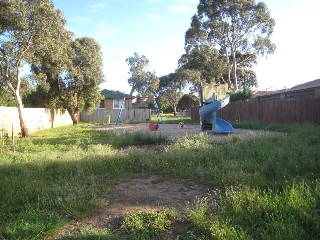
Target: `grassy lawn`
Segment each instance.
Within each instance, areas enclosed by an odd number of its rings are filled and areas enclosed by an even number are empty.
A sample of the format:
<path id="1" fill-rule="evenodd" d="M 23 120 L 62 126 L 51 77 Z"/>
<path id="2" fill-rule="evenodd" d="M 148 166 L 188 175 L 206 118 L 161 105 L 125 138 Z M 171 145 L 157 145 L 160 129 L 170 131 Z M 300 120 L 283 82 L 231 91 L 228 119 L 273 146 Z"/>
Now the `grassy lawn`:
<path id="1" fill-rule="evenodd" d="M 183 122 L 187 124 L 199 124 L 198 120 L 197 122 L 194 121 L 188 116 L 179 115 L 173 116 L 173 114 L 162 114 L 162 118 L 165 123 L 170 124 L 178 124 L 179 122 Z M 152 121 L 155 122 L 158 120 L 157 117 L 158 116 L 152 115 Z"/>
<path id="2" fill-rule="evenodd" d="M 218 186 L 221 192 L 216 207 L 212 208 L 205 199 L 199 200 L 195 206 L 183 215 L 169 208 L 158 212 L 134 213 L 127 216 L 117 231 L 113 232 L 108 229 L 84 229 L 80 232 L 62 239 L 162 239 L 169 234 L 175 224 L 183 222 L 189 229 L 177 239 L 320 239 L 320 127 L 309 125 L 297 126 L 269 125 L 246 123 L 235 127 L 261 128 L 288 132 L 286 136 L 268 136 L 246 140 L 232 138 L 224 143 L 210 143 L 204 134 L 175 141 L 167 145 L 163 151 L 121 150 L 127 146 L 166 143 L 165 137 L 136 133 L 118 135 L 108 131 L 97 131 L 89 123 L 36 132 L 29 139 L 17 139 L 14 154 L 9 147 L 0 148 L 0 239 L 43 239 L 52 237 L 64 224 L 72 219 L 80 219 L 108 205 L 112 200 L 108 193 L 116 183 L 141 174 L 164 174 L 174 178 L 191 180 L 209 186 Z M 182 118 L 172 118 L 171 122 L 179 122 Z"/>

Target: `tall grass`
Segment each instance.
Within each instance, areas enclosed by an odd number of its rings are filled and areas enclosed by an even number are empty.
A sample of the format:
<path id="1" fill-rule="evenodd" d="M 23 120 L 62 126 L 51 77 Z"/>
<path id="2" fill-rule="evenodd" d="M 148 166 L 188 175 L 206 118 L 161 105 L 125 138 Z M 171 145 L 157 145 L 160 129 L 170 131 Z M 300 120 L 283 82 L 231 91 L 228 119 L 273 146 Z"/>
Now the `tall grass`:
<path id="1" fill-rule="evenodd" d="M 246 140 L 231 137 L 227 142 L 209 142 L 207 136 L 203 134 L 178 140 L 159 152 L 146 151 L 133 148 L 122 150 L 127 146 L 145 144 L 157 144 L 165 142 L 165 138 L 142 134 L 117 135 L 111 132 L 94 130 L 90 125 L 81 125 L 62 127 L 38 132 L 28 139 L 19 139 L 16 144 L 16 153 L 6 149 L 0 149 L 0 239 L 42 239 L 48 236 L 52 236 L 70 219 L 82 218 L 107 205 L 112 201 L 110 192 L 115 182 L 139 174 L 166 174 L 176 178 L 190 179 L 209 186 L 218 186 L 222 192 L 216 208 L 212 208 L 206 201 L 199 201 L 182 219 L 188 227 L 188 232 L 180 239 L 320 239 L 320 216 L 319 212 L 320 200 L 320 127 L 308 125 L 290 127 L 287 135 L 259 137 Z M 134 237 L 136 219 L 150 219 L 139 233 L 154 236 L 160 239 L 162 232 L 152 228 L 147 229 L 157 218 L 157 214 L 152 213 L 145 215 L 134 215 L 124 224 L 122 236 L 129 238 Z M 119 239 L 118 235 L 107 230 L 91 229 L 80 232 L 65 239 L 101 239 Z"/>

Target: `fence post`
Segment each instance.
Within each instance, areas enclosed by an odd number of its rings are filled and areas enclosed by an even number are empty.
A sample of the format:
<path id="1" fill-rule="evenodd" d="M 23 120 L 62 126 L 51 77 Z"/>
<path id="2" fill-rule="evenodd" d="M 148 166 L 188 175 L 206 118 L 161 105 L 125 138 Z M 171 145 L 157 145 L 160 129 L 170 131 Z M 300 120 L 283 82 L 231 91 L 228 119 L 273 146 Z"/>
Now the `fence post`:
<path id="1" fill-rule="evenodd" d="M 12 142 L 13 152 L 15 152 L 15 148 L 14 135 L 14 124 L 12 124 Z"/>
<path id="2" fill-rule="evenodd" d="M 3 148 L 4 146 L 4 142 L 5 144 L 4 139 L 4 125 L 1 130 L 2 146 Z"/>

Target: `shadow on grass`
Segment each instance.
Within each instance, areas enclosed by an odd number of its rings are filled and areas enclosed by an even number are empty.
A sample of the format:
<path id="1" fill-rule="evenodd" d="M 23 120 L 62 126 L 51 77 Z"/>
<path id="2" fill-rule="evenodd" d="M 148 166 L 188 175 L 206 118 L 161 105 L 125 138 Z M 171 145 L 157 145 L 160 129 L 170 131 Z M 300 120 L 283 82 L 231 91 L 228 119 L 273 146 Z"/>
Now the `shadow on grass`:
<path id="1" fill-rule="evenodd" d="M 116 149 L 117 149 L 129 146 L 140 145 L 150 145 L 159 144 L 163 143 L 167 141 L 167 137 L 159 135 L 154 135 L 146 133 L 137 132 L 131 133 L 124 133 L 120 135 L 115 133 L 111 131 L 101 131 L 90 128 L 75 126 L 77 127 L 68 127 L 70 128 L 74 128 L 74 131 L 70 131 L 67 127 L 66 131 L 59 134 L 54 134 L 55 130 L 51 130 L 53 134 L 50 134 L 50 130 L 47 130 L 48 133 L 44 136 L 39 137 L 36 135 L 31 138 L 34 148 L 38 148 L 42 145 L 48 145 L 53 147 L 62 146 L 68 147 L 69 146 L 77 146 L 81 148 L 86 149 L 89 144 L 94 145 L 107 145 L 111 146 Z M 19 146 L 24 147 L 23 140 Z M 28 139 L 24 141 L 28 141 Z"/>

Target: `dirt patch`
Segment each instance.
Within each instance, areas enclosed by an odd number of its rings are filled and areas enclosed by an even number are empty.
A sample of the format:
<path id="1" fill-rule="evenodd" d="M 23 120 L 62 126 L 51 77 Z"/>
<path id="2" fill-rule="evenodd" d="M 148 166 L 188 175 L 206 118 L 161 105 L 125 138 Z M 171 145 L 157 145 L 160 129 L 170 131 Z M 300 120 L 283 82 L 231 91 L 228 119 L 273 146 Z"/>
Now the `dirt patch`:
<path id="1" fill-rule="evenodd" d="M 121 183 L 115 186 L 112 194 L 113 198 L 112 204 L 99 212 L 82 220 L 72 221 L 65 225 L 55 239 L 60 239 L 67 234 L 78 232 L 82 227 L 93 228 L 107 228 L 112 230 L 116 229 L 120 226 L 121 222 L 126 215 L 130 213 L 140 211 L 159 210 L 165 208 L 173 208 L 179 211 L 184 212 L 189 207 L 198 199 L 205 198 L 209 198 L 214 206 L 217 195 L 217 189 L 209 188 L 203 185 L 198 184 L 189 181 L 172 179 L 166 176 L 145 176 L 133 179 L 129 181 Z"/>
<path id="2" fill-rule="evenodd" d="M 151 134 L 156 135 L 162 135 L 167 136 L 169 140 L 176 140 L 176 139 L 192 135 L 196 135 L 201 133 L 201 129 L 200 125 L 185 124 L 182 129 L 179 124 L 159 124 L 159 127 L 157 131 L 151 131 L 148 124 L 124 124 L 117 127 L 114 125 L 96 126 L 95 128 L 99 130 L 103 130 L 112 131 L 120 134 L 126 132 L 142 132 Z M 216 134 L 209 130 L 204 131 L 204 134 L 208 135 L 209 140 L 216 141 L 224 141 L 230 138 L 237 137 L 241 139 L 270 135 L 277 135 L 283 133 L 279 133 L 270 131 L 259 130 L 241 129 L 236 128 L 234 133 L 226 134 Z"/>
<path id="3" fill-rule="evenodd" d="M 209 188 L 203 185 L 198 184 L 189 181 L 172 179 L 166 176 L 144 176 L 120 183 L 113 187 L 112 198 L 112 202 L 109 206 L 86 218 L 72 221 L 65 225 L 55 239 L 61 239 L 63 236 L 80 231 L 83 227 L 101 229 L 106 228 L 112 230 L 118 229 L 124 217 L 128 214 L 134 212 L 141 211 L 158 210 L 164 208 L 173 208 L 179 211 L 184 211 L 198 199 L 205 198 L 209 198 L 214 207 L 219 191 L 215 188 Z M 158 135 L 163 135 L 167 136 L 169 140 L 174 140 L 183 137 L 200 134 L 201 130 L 199 125 L 186 125 L 182 128 L 177 124 L 160 124 L 158 131 L 150 131 L 148 124 L 133 124 L 135 125 L 126 124 L 118 127 L 109 125 L 105 126 L 96 126 L 95 128 L 99 130 L 112 131 L 120 134 L 126 132 L 134 132 L 138 131 Z M 229 138 L 237 137 L 241 139 L 270 135 L 278 135 L 283 133 L 272 132 L 259 130 L 235 129 L 235 132 L 231 134 L 215 134 L 211 131 L 206 131 L 203 133 L 208 135 L 209 140 L 216 141 L 225 141 Z"/>

